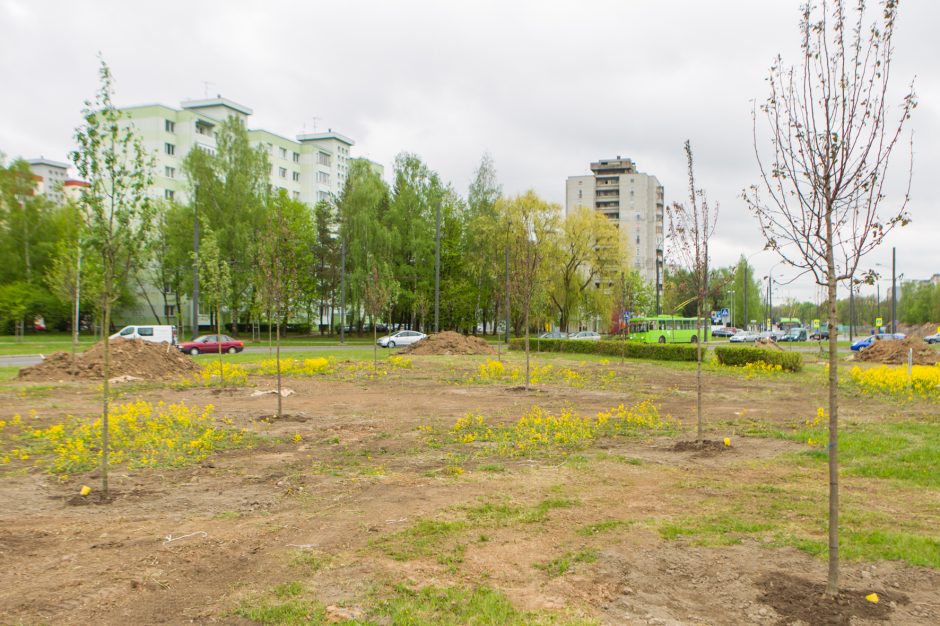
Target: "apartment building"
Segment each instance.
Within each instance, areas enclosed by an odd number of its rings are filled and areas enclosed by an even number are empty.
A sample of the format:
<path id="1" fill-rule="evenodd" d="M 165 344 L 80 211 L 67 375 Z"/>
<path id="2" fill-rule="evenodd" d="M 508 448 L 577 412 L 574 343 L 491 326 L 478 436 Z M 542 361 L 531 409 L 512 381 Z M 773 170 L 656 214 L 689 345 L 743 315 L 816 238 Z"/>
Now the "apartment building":
<path id="1" fill-rule="evenodd" d="M 42 158 L 27 160 L 36 185 L 35 193 L 46 197 L 54 203 L 60 204 L 69 199 L 76 200 L 83 189 L 89 186 L 87 182 L 70 178 L 68 172 L 69 164 L 48 159 Z"/>
<path id="2" fill-rule="evenodd" d="M 655 176 L 639 172 L 631 159 L 622 158 L 618 155 L 615 159 L 600 160 L 589 165 L 593 175 L 571 176 L 566 181 L 566 214 L 580 207 L 593 208 L 611 219 L 626 236 L 635 267 L 646 282 L 654 286 L 658 297 L 662 292 L 663 244 L 664 236 L 664 190 Z"/>
<path id="3" fill-rule="evenodd" d="M 230 117 L 240 118 L 247 126 L 253 109 L 219 96 L 215 98 L 182 102 L 179 109 L 160 104 L 134 106 L 121 109 L 125 117 L 138 131 L 146 148 L 155 156 L 156 164 L 151 196 L 187 202 L 188 189 L 182 162 L 191 149 L 199 147 L 213 154 L 216 150 L 216 130 L 220 123 Z M 292 139 L 264 129 L 248 129 L 248 136 L 253 145 L 262 147 L 267 151 L 271 166 L 270 183 L 273 190 L 283 189 L 293 198 L 312 205 L 340 194 L 346 179 L 351 148 L 355 142 L 339 133 L 332 131 L 302 134 Z"/>

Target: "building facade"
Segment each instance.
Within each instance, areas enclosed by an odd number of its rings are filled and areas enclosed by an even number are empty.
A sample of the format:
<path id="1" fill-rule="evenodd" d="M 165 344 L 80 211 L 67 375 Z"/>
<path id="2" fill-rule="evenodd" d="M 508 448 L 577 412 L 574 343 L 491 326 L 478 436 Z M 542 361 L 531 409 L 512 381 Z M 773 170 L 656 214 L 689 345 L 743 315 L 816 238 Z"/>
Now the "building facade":
<path id="1" fill-rule="evenodd" d="M 566 181 L 566 215 L 581 207 L 588 207 L 600 212 L 613 221 L 626 238 L 633 257 L 633 264 L 643 279 L 655 289 L 657 303 L 661 302 L 663 258 L 664 224 L 664 190 L 656 177 L 638 172 L 634 161 L 617 156 L 616 159 L 600 160 L 589 165 L 593 175 L 571 176 Z"/>
<path id="2" fill-rule="evenodd" d="M 61 204 L 68 200 L 77 201 L 82 190 L 90 185 L 86 182 L 71 178 L 68 174 L 69 164 L 42 158 L 27 161 L 34 177 L 36 186 L 35 193 L 39 195 L 43 195 L 56 204 Z"/>
<path id="3" fill-rule="evenodd" d="M 216 151 L 216 130 L 219 124 L 231 116 L 241 119 L 247 128 L 252 109 L 219 96 L 215 98 L 182 102 L 179 109 L 159 104 L 152 104 L 122 108 L 121 112 L 140 134 L 145 147 L 156 159 L 151 196 L 187 202 L 189 190 L 183 166 L 188 151 L 198 147 L 212 153 Z M 353 141 L 341 134 L 331 131 L 298 135 L 295 140 L 263 129 L 248 129 L 248 138 L 254 146 L 261 146 L 267 151 L 271 167 L 269 180 L 272 190 L 284 190 L 293 198 L 313 206 L 319 201 L 338 196 L 344 186 Z"/>

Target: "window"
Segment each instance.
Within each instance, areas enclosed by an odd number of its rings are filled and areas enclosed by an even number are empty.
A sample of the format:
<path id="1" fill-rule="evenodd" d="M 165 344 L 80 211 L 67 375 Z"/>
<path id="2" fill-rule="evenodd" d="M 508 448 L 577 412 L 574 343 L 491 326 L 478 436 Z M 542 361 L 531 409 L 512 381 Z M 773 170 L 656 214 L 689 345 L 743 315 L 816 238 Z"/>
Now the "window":
<path id="1" fill-rule="evenodd" d="M 280 167 L 278 171 L 279 171 L 279 176 L 282 178 L 286 178 L 287 174 L 287 169 L 283 167 Z"/>
<path id="2" fill-rule="evenodd" d="M 636 237 L 636 244 L 639 245 L 640 243 L 640 237 L 639 233 Z"/>
<path id="3" fill-rule="evenodd" d="M 319 171 L 317 173 L 317 182 L 327 184 L 330 182 L 330 177 L 328 173 Z"/>
<path id="4" fill-rule="evenodd" d="M 153 337 L 153 327 L 138 327 L 138 334 L 143 337 Z"/>
<path id="5" fill-rule="evenodd" d="M 165 143 L 165 153 L 168 155 L 175 155 L 175 145 L 170 143 Z"/>
<path id="6" fill-rule="evenodd" d="M 120 332 L 120 336 L 127 336 L 133 334 L 135 327 L 127 327 Z"/>
<path id="7" fill-rule="evenodd" d="M 329 154 L 322 152 L 318 153 L 317 163 L 321 165 L 330 166 L 331 164 L 331 158 Z"/>
<path id="8" fill-rule="evenodd" d="M 296 171 L 292 172 L 292 179 L 295 183 L 300 181 L 300 173 Z"/>
<path id="9" fill-rule="evenodd" d="M 329 192 L 322 191 L 318 191 L 318 201 L 328 201 L 330 200 L 330 196 Z"/>
<path id="10" fill-rule="evenodd" d="M 206 124 L 200 122 L 196 122 L 195 127 L 197 134 L 205 136 L 211 136 L 211 128 Z"/>
<path id="11" fill-rule="evenodd" d="M 175 305 L 167 304 L 164 308 L 164 316 L 168 318 L 172 318 L 176 316 L 176 309 Z"/>
<path id="12" fill-rule="evenodd" d="M 641 220 L 641 215 L 640 213 L 636 213 L 636 220 L 639 221 Z"/>
<path id="13" fill-rule="evenodd" d="M 286 148 L 281 147 L 279 148 L 280 152 L 280 155 L 282 159 L 286 159 L 287 157 L 287 152 Z"/>
<path id="14" fill-rule="evenodd" d="M 300 154 L 296 152 L 293 152 L 293 156 L 292 154 L 294 164 L 295 163 L 299 163 L 300 161 Z"/>
<path id="15" fill-rule="evenodd" d="M 300 193 L 297 191 L 293 191 L 292 194 L 294 200 L 299 200 L 300 196 Z"/>
<path id="16" fill-rule="evenodd" d="M 164 194 L 165 199 L 172 200 L 174 199 L 175 194 L 174 190 L 166 189 L 165 190 L 165 196 Z"/>
<path id="17" fill-rule="evenodd" d="M 171 179 L 175 178 L 175 169 L 174 167 L 166 166 L 165 169 L 165 175 L 166 177 Z"/>
<path id="18" fill-rule="evenodd" d="M 170 120 L 165 120 L 165 131 L 168 133 L 175 133 L 175 122 L 174 122 Z"/>
<path id="19" fill-rule="evenodd" d="M 582 191 L 580 188 L 578 191 L 578 198 L 581 199 L 582 197 Z"/>

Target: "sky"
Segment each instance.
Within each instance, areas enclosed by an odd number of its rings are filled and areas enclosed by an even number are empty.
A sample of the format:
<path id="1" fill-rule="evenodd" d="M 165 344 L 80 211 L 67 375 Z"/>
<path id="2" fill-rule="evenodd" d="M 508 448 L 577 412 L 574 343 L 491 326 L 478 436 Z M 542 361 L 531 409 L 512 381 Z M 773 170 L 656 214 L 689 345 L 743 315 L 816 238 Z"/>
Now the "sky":
<path id="1" fill-rule="evenodd" d="M 759 181 L 752 136 L 752 108 L 767 96 L 766 76 L 776 54 L 789 65 L 799 62 L 798 0 L 550 1 L 320 1 L 166 0 L 148 3 L 123 0 L 0 0 L 0 71 L 5 87 L 0 97 L 0 151 L 8 157 L 67 159 L 83 101 L 95 95 L 99 52 L 115 74 L 118 106 L 159 102 L 176 107 L 182 100 L 220 95 L 254 109 L 249 126 L 287 135 L 332 129 L 356 140 L 353 154 L 383 163 L 388 177 L 396 153 L 415 153 L 464 194 L 484 152 L 492 155 L 505 194 L 531 190 L 562 205 L 567 176 L 589 174 L 589 162 L 618 155 L 634 159 L 640 171 L 658 177 L 668 203 L 687 199 L 683 141 L 692 141 L 697 182 L 721 208 L 712 249 L 712 265 L 732 265 L 744 253 L 762 276 L 772 272 L 776 281 L 794 279 L 796 272 L 767 251 L 756 221 L 740 198 L 743 189 Z M 913 79 L 919 103 L 908 128 L 913 131 L 914 157 L 910 226 L 893 232 L 861 265 L 883 273 L 882 296 L 890 282 L 891 247 L 897 247 L 898 271 L 906 278 L 926 278 L 940 271 L 940 213 L 933 200 L 932 172 L 940 163 L 940 6 L 933 0 L 903 0 L 897 25 L 892 83 L 896 103 Z M 774 301 L 815 298 L 816 287 L 807 277 L 775 288 Z M 906 183 L 907 154 L 896 158 L 885 207 L 898 205 Z"/>

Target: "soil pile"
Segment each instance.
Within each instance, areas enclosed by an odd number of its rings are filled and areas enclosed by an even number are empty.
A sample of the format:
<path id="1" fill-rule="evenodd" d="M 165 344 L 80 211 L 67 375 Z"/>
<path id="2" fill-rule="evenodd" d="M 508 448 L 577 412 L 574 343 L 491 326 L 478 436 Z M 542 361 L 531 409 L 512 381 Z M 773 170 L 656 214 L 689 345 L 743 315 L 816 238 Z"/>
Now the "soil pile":
<path id="1" fill-rule="evenodd" d="M 908 360 L 908 351 L 913 349 L 913 363 L 917 365 L 930 365 L 940 362 L 940 354 L 922 339 L 917 337 L 908 337 L 902 340 L 876 340 L 867 348 L 857 353 L 855 359 L 863 361 L 890 364 L 906 364 Z"/>
<path id="2" fill-rule="evenodd" d="M 467 336 L 451 331 L 445 331 L 440 333 L 433 334 L 422 340 L 405 348 L 404 353 L 416 355 L 485 355 L 496 354 L 495 350 L 484 340 L 478 337 Z"/>
<path id="3" fill-rule="evenodd" d="M 110 374 L 112 378 L 128 376 L 144 379 L 166 379 L 187 376 L 200 370 L 199 366 L 173 346 L 166 343 L 155 343 L 137 339 L 117 339 L 110 342 Z M 74 359 L 70 353 L 58 352 L 48 356 L 39 364 L 20 370 L 18 378 L 22 380 L 33 381 L 103 380 L 103 342 L 99 342 L 86 352 L 77 354 Z"/>

